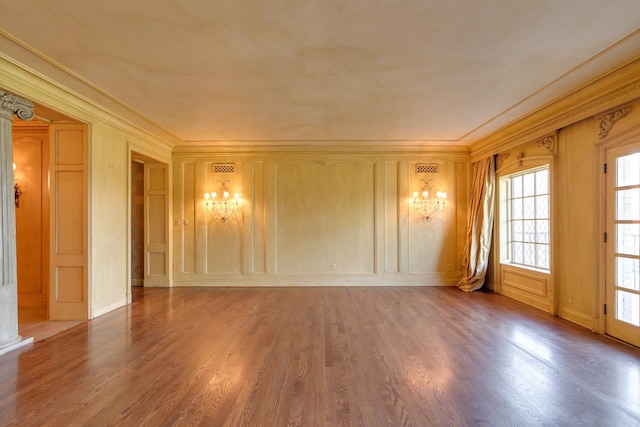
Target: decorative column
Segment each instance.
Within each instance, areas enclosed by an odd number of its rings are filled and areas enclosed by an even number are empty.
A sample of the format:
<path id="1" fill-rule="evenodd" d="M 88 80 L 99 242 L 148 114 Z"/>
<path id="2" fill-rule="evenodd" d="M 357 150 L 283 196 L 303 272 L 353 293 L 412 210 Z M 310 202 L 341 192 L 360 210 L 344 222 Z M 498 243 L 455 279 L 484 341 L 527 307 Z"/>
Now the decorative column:
<path id="1" fill-rule="evenodd" d="M 0 232 L 0 354 L 4 353 L 22 345 L 32 342 L 33 338 L 23 339 L 18 333 L 17 269 L 15 205 L 13 177 L 12 132 L 13 114 L 23 120 L 30 120 L 33 116 L 33 103 L 6 92 L 0 90 Z"/>

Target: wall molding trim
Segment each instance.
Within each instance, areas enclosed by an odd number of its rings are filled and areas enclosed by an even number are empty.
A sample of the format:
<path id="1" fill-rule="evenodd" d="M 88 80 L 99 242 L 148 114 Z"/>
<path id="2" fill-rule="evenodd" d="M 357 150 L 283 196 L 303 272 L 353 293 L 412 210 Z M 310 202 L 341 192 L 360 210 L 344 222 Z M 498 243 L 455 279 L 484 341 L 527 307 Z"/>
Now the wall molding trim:
<path id="1" fill-rule="evenodd" d="M 603 112 L 640 99 L 640 58 L 636 60 L 610 72 L 606 75 L 596 79 L 576 90 L 567 94 L 500 129 L 488 137 L 471 146 L 471 162 L 476 161 L 487 156 L 508 150 L 537 138 L 540 135 L 545 135 L 582 120 L 596 117 Z"/>
<path id="2" fill-rule="evenodd" d="M 631 106 L 627 106 L 622 108 L 604 115 L 605 116 L 600 117 L 599 130 L 599 138 L 602 139 L 606 137 L 613 126 L 617 121 L 623 118 L 631 111 L 632 107 Z"/>

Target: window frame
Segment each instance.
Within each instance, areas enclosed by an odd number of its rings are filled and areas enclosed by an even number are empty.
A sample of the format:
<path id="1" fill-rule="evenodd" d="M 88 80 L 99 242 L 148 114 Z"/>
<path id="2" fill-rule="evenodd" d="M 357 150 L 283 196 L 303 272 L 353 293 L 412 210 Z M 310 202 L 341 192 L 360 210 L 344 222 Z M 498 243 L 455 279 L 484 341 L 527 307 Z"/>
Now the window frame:
<path id="1" fill-rule="evenodd" d="M 498 205 L 498 218 L 499 232 L 498 257 L 499 263 L 515 267 L 547 274 L 551 274 L 553 266 L 552 258 L 553 248 L 553 214 L 552 203 L 553 195 L 552 162 L 547 156 L 530 158 L 528 162 L 519 164 L 517 168 L 509 168 L 499 173 L 497 177 L 498 189 L 497 201 Z M 512 220 L 511 209 L 511 191 L 512 179 L 518 177 L 541 171 L 547 170 L 547 193 L 542 193 L 538 195 L 546 195 L 548 199 L 546 220 L 548 225 L 546 243 L 536 241 L 528 242 L 534 244 L 534 248 L 541 244 L 546 245 L 547 249 L 548 268 L 513 261 L 512 255 L 512 229 L 510 225 Z M 533 198 L 539 194 L 534 192 Z M 537 220 L 535 214 L 533 220 Z M 521 242 L 526 242 L 524 238 Z"/>

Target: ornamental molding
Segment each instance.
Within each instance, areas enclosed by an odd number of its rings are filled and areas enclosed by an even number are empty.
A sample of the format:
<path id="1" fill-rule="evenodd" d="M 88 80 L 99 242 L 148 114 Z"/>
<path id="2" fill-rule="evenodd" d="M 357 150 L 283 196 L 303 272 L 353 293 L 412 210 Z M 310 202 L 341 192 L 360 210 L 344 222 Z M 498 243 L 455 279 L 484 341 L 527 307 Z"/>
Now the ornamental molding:
<path id="1" fill-rule="evenodd" d="M 637 97 L 640 93 L 640 82 L 636 81 L 604 95 L 583 103 L 579 106 L 563 112 L 547 120 L 542 121 L 535 125 L 496 139 L 474 151 L 472 146 L 472 151 L 471 160 L 473 161 L 478 157 L 482 157 L 486 152 L 497 148 L 502 150 L 514 148 L 525 141 L 535 138 L 536 134 L 542 134 L 547 132 L 551 129 L 558 129 L 577 122 L 585 118 L 590 117 L 605 109 L 607 105 L 617 102 L 622 104 L 621 98 L 625 99 L 627 103 L 631 97 Z"/>
<path id="2" fill-rule="evenodd" d="M 0 116 L 13 121 L 13 114 L 16 114 L 19 119 L 24 120 L 31 120 L 34 115 L 34 104 L 32 101 L 25 99 L 4 91 L 0 91 Z"/>
<path id="3" fill-rule="evenodd" d="M 545 147 L 549 153 L 555 156 L 557 153 L 558 135 L 558 131 L 554 132 L 541 138 L 537 140 L 536 143 L 539 147 Z"/>
<path id="4" fill-rule="evenodd" d="M 517 157 L 518 167 L 522 168 L 523 164 L 524 156 L 525 158 L 525 153 L 523 152 L 521 152 L 517 154 Z"/>
<path id="5" fill-rule="evenodd" d="M 508 158 L 509 158 L 510 154 L 509 152 L 505 152 L 507 153 L 502 153 L 497 155 L 496 158 L 496 171 L 500 169 L 504 161 Z"/>
<path id="6" fill-rule="evenodd" d="M 607 114 L 606 114 L 600 118 L 599 129 L 599 138 L 602 139 L 606 137 L 615 123 L 619 120 L 625 117 L 631 110 L 631 106 L 627 106 Z"/>

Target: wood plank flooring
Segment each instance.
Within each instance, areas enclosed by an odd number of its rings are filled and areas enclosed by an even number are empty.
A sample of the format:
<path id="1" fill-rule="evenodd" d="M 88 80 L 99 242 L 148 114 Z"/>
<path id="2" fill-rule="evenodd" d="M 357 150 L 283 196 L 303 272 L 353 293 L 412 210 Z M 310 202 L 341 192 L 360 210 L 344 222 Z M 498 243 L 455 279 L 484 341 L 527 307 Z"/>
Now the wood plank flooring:
<path id="1" fill-rule="evenodd" d="M 320 287 L 316 288 L 212 288 L 134 289 L 134 303 L 24 348 L 0 356 L 0 426 L 171 426 L 175 425 L 238 426 L 640 426 L 640 351 L 488 291 L 466 294 L 454 288 Z"/>

